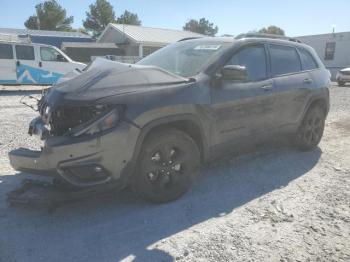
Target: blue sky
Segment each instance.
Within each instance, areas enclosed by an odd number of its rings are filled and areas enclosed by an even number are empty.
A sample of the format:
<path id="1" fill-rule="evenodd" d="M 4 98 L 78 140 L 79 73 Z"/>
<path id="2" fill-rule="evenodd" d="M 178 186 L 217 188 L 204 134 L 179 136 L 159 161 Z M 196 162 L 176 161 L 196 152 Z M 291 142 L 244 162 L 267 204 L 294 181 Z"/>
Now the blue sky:
<path id="1" fill-rule="evenodd" d="M 336 25 L 336 32 L 350 31 L 350 21 L 349 16 L 350 4 L 350 0 L 335 0 L 331 1 L 303 0 L 286 1 L 268 0 L 261 1 L 255 0 L 234 1 L 234 0 L 209 1 L 205 0 L 175 0 L 169 1 L 163 0 L 110 0 L 111 4 L 113 5 L 117 15 L 120 15 L 125 9 L 137 13 L 145 26 L 171 28 L 174 29 L 181 29 L 184 24 L 188 19 L 193 18 L 198 19 L 204 16 L 219 27 L 219 31 L 218 35 L 227 34 L 231 34 L 236 35 L 240 33 L 256 29 L 273 24 L 279 26 L 285 30 L 287 35 L 294 36 L 324 33 L 328 33 L 332 31 L 332 26 Z M 43 1 L 35 0 L 0 0 L 1 5 L 0 14 L 0 27 L 23 28 L 23 24 L 29 15 L 34 14 L 34 6 Z M 67 10 L 68 14 L 74 16 L 74 27 L 81 27 L 88 7 L 95 0 L 57 0 Z"/>

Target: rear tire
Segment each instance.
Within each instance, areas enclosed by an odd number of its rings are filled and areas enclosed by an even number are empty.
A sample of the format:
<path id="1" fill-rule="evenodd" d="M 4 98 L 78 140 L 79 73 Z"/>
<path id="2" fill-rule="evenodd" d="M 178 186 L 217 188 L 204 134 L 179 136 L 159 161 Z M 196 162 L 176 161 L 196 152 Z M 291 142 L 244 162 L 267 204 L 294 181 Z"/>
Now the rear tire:
<path id="1" fill-rule="evenodd" d="M 131 187 L 134 193 L 141 197 L 151 201 L 160 203 L 175 200 L 187 192 L 191 185 L 194 177 L 198 170 L 200 162 L 200 153 L 196 142 L 187 134 L 176 129 L 163 129 L 150 135 L 143 144 L 138 160 L 136 171 L 131 180 Z"/>
<path id="2" fill-rule="evenodd" d="M 343 87 L 345 86 L 345 82 L 341 81 L 338 81 L 338 86 Z"/>
<path id="3" fill-rule="evenodd" d="M 319 143 L 323 135 L 324 128 L 326 115 L 322 107 L 320 106 L 314 106 L 308 110 L 304 117 L 303 121 L 298 130 L 295 139 L 296 145 L 300 150 L 305 151 L 309 151 L 315 149 Z"/>

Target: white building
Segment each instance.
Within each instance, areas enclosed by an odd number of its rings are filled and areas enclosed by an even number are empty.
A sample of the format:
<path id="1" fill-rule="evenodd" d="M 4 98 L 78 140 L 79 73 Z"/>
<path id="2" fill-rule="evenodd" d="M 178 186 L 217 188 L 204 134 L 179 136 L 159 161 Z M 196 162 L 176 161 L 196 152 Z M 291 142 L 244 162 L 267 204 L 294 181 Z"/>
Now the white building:
<path id="1" fill-rule="evenodd" d="M 346 67 L 350 67 L 350 32 L 343 32 L 341 33 L 335 33 L 315 35 L 296 37 L 302 42 L 309 45 L 314 48 L 325 65 L 330 71 L 332 75 L 333 81 L 337 72 L 341 69 Z"/>
<path id="2" fill-rule="evenodd" d="M 173 43 L 185 38 L 203 37 L 203 35 L 187 31 L 157 28 L 130 25 L 118 24 L 110 23 L 105 29 L 97 40 L 98 43 L 113 43 L 118 45 L 118 47 L 123 48 L 125 56 L 134 56 L 143 57 L 171 43 Z"/>

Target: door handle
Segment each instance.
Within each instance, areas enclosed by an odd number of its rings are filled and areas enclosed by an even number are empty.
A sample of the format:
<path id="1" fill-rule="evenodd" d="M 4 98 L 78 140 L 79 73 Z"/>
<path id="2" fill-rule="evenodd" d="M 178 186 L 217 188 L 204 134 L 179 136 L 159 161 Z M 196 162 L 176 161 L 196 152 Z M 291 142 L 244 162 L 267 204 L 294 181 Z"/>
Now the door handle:
<path id="1" fill-rule="evenodd" d="M 312 79 L 308 78 L 307 78 L 303 80 L 303 83 L 307 84 L 311 84 L 313 82 Z"/>
<path id="2" fill-rule="evenodd" d="M 269 85 L 265 85 L 261 87 L 263 89 L 267 91 L 272 89 L 273 88 L 272 84 L 267 84 Z"/>
<path id="3" fill-rule="evenodd" d="M 20 61 L 16 61 L 16 65 L 19 66 L 20 66 Z"/>

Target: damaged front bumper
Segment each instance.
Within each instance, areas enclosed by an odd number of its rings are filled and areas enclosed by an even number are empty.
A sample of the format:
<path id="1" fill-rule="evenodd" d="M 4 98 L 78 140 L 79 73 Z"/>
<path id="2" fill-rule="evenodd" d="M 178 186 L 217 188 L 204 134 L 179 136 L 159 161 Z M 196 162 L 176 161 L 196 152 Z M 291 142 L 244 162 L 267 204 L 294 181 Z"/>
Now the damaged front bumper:
<path id="1" fill-rule="evenodd" d="M 101 184 L 120 179 L 128 170 L 127 165 L 131 162 L 133 155 L 133 151 L 136 144 L 136 136 L 130 136 L 130 132 L 131 125 L 125 122 L 120 122 L 116 128 L 96 135 L 85 137 L 74 137 L 68 136 L 50 137 L 45 140 L 45 144 L 41 151 L 37 151 L 21 148 L 9 152 L 10 163 L 15 170 L 31 173 L 56 176 L 55 175 L 61 176 L 67 182 L 75 186 L 82 187 Z"/>

